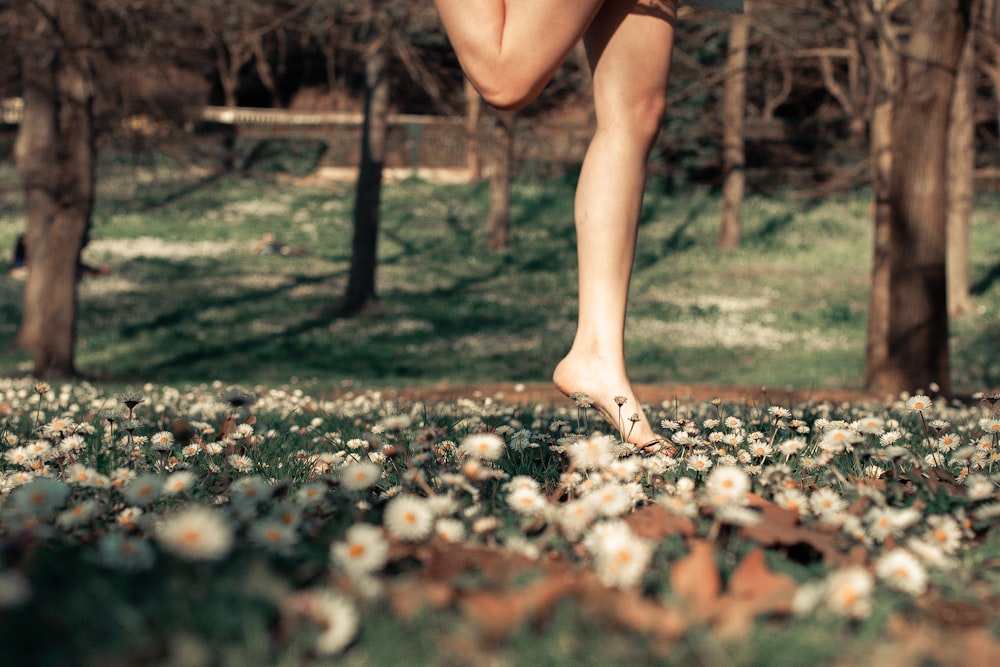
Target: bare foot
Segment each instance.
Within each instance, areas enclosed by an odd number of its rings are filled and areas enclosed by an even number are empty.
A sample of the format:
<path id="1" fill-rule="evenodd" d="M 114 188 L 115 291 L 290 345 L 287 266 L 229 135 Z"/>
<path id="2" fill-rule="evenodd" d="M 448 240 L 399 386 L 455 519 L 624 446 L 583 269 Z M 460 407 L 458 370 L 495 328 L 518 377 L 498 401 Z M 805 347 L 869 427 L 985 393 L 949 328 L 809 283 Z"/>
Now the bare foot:
<path id="1" fill-rule="evenodd" d="M 557 365 L 553 375 L 553 383 L 565 395 L 576 400 L 582 394 L 623 440 L 650 451 L 663 438 L 653 431 L 632 388 L 626 375 L 611 371 L 599 360 L 574 356 L 572 352 Z"/>

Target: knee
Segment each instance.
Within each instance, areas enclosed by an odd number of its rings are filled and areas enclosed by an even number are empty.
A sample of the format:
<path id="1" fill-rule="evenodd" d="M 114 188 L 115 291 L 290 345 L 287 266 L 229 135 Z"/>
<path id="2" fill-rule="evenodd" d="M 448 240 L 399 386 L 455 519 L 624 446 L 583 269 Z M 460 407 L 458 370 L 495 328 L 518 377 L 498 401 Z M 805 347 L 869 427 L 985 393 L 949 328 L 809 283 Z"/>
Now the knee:
<path id="1" fill-rule="evenodd" d="M 636 134 L 636 138 L 651 145 L 656 140 L 661 128 L 667 104 L 665 91 L 658 91 L 643 96 L 631 105 L 630 120 Z"/>
<path id="2" fill-rule="evenodd" d="M 518 110 L 526 106 L 536 98 L 540 91 L 540 86 L 531 81 L 525 80 L 520 80 L 515 77 L 505 77 L 503 78 L 495 78 L 482 82 L 472 81 L 476 88 L 484 100 L 490 105 L 501 110 Z"/>
<path id="3" fill-rule="evenodd" d="M 667 104 L 665 91 L 653 90 L 636 94 L 633 90 L 627 95 L 605 98 L 597 102 L 597 126 L 640 145 L 651 146 L 658 136 Z"/>

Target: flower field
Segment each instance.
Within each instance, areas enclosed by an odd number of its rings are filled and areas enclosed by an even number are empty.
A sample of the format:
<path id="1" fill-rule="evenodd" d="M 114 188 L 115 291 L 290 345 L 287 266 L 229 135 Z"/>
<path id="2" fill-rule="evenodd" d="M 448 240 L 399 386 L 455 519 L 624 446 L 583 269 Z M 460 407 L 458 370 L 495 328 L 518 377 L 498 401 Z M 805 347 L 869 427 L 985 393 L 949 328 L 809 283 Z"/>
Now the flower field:
<path id="1" fill-rule="evenodd" d="M 367 392 L 315 397 L 297 387 L 147 386 L 120 395 L 86 383 L 52 386 L 27 380 L 2 380 L 0 391 L 0 636 L 15 664 L 60 665 L 541 664 L 998 664 L 997 600 L 1000 595 L 1000 495 L 1000 394 L 986 391 L 963 403 L 920 392 L 881 402 L 772 404 L 764 394 L 751 401 L 666 402 L 646 408 L 673 450 L 640 455 L 624 444 L 630 411 L 622 405 L 622 431 L 605 424 L 582 396 L 557 407 L 480 398 L 428 403 Z"/>

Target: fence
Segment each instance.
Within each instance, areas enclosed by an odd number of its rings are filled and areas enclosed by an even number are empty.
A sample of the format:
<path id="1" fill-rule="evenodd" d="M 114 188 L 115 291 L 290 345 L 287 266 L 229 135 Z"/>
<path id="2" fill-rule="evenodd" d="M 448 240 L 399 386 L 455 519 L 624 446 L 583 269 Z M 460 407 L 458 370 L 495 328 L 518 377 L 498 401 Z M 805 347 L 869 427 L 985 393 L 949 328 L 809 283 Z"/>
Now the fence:
<path id="1" fill-rule="evenodd" d="M 466 119 L 461 117 L 405 114 L 390 114 L 388 118 L 387 150 L 384 167 L 386 180 L 398 180 L 413 177 L 440 182 L 463 182 L 473 178 L 471 151 L 478 150 L 486 175 L 489 171 L 493 124 L 488 117 L 478 124 L 474 137 L 467 130 Z M 237 136 L 258 139 L 310 139 L 322 142 L 325 149 L 316 171 L 319 177 L 340 180 L 354 180 L 359 165 L 363 115 L 356 112 L 308 112 L 279 109 L 205 106 L 199 119 L 203 127 L 231 128 Z M 582 163 L 591 130 L 587 125 L 521 119 L 516 132 L 515 157 L 520 166 L 530 165 L 534 170 L 557 171 Z M 23 116 L 23 102 L 17 98 L 0 100 L 0 118 L 4 124 L 18 124 Z M 141 127 L 142 123 L 129 122 L 130 128 Z"/>

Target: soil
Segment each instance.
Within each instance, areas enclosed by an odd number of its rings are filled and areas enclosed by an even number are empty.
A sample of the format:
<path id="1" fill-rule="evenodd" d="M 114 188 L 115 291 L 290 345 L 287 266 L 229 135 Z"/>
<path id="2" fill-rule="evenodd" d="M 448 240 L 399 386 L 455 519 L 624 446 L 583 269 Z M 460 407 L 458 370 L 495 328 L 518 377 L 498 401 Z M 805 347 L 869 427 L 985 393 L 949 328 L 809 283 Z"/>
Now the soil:
<path id="1" fill-rule="evenodd" d="M 634 389 L 641 402 L 649 404 L 678 401 L 688 403 L 720 399 L 724 401 L 751 404 L 763 403 L 788 406 L 810 401 L 847 402 L 859 402 L 877 400 L 885 400 L 886 396 L 862 391 L 824 389 L 807 391 L 799 390 L 786 390 L 758 387 L 658 384 L 635 384 Z M 445 384 L 388 389 L 382 389 L 384 397 L 391 399 L 430 401 L 451 401 L 461 398 L 482 400 L 488 398 L 502 402 L 553 405 L 564 404 L 568 399 L 549 383 L 523 383 L 503 382 L 462 385 Z"/>

